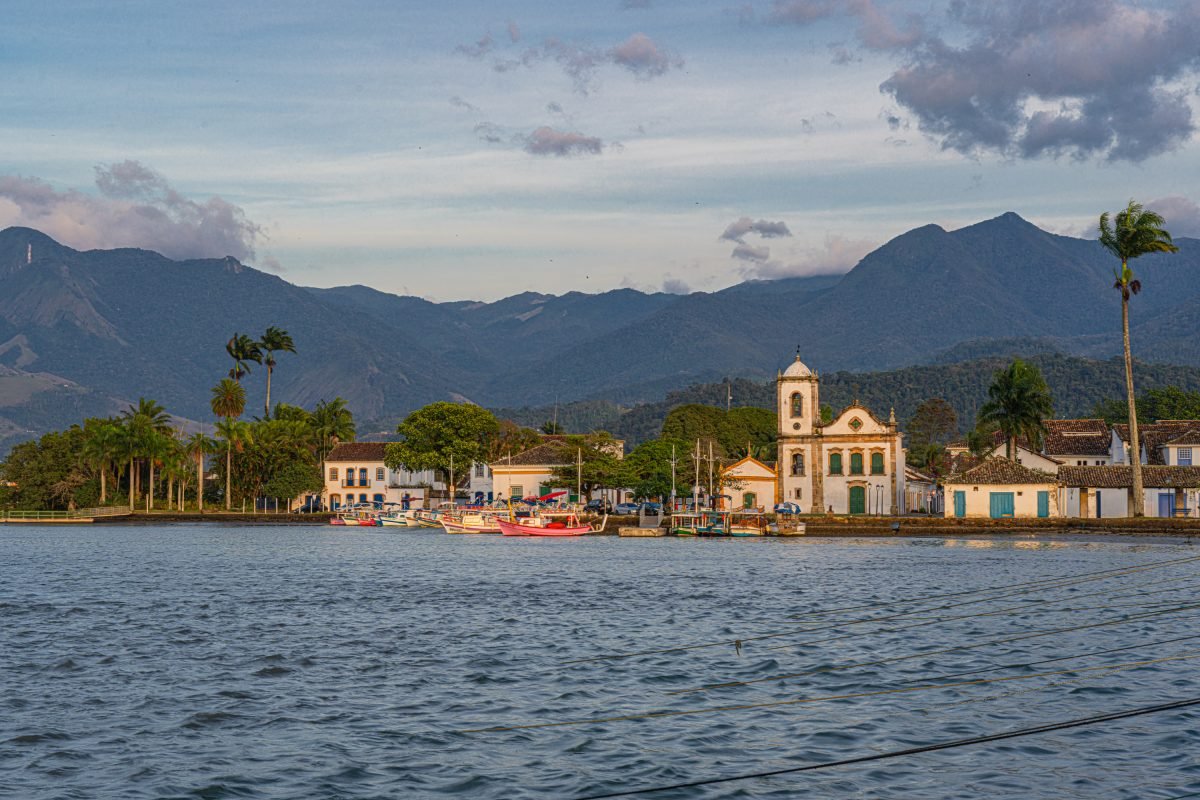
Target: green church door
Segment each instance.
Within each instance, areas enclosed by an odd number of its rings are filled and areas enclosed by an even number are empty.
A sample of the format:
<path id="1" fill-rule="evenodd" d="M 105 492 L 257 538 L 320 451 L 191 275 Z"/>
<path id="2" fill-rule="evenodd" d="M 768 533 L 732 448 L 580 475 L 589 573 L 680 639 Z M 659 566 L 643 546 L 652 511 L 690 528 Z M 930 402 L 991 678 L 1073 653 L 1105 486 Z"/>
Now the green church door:
<path id="1" fill-rule="evenodd" d="M 849 514 L 865 514 L 865 501 L 866 499 L 865 488 L 860 486 L 855 486 L 849 488 Z"/>

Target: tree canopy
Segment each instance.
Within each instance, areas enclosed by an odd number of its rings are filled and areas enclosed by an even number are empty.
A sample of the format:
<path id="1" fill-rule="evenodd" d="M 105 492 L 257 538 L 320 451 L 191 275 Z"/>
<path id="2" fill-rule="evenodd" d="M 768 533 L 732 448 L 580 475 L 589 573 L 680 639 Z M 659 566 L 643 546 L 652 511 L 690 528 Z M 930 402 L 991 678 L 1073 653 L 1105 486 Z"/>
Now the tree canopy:
<path id="1" fill-rule="evenodd" d="M 398 425 L 397 432 L 403 440 L 387 444 L 384 462 L 392 469 L 406 468 L 415 471 L 431 469 L 448 475 L 453 462 L 456 479 L 468 477 L 471 464 L 478 461 L 486 461 L 492 444 L 491 440 L 499 434 L 500 426 L 493 414 L 482 407 L 469 403 L 456 403 L 440 401 L 425 406 L 411 413 Z"/>

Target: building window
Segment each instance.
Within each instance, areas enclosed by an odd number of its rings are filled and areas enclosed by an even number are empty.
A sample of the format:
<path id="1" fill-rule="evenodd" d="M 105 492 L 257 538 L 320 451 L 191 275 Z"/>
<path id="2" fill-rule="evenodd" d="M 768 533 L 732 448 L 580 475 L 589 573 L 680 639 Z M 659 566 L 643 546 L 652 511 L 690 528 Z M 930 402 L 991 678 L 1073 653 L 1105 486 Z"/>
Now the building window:
<path id="1" fill-rule="evenodd" d="M 861 420 L 856 417 L 851 420 L 848 424 L 852 431 L 857 432 L 862 428 L 863 424 Z"/>
<path id="2" fill-rule="evenodd" d="M 799 452 L 795 452 L 792 456 L 791 467 L 791 474 L 794 476 L 801 476 L 805 475 L 805 466 L 803 453 Z"/>
<path id="3" fill-rule="evenodd" d="M 523 485 L 512 485 L 510 489 L 510 499 L 517 500 L 523 498 L 524 494 Z"/>
<path id="4" fill-rule="evenodd" d="M 376 480 L 382 482 L 385 478 L 385 470 L 382 466 L 376 469 Z"/>
<path id="5" fill-rule="evenodd" d="M 871 475 L 884 475 L 884 457 L 883 453 L 876 452 L 871 454 Z"/>
<path id="6" fill-rule="evenodd" d="M 802 488 L 796 488 L 794 492 L 794 497 L 797 501 L 802 499 Z"/>
<path id="7" fill-rule="evenodd" d="M 850 474 L 855 475 L 863 475 L 863 454 L 859 452 L 855 452 L 850 454 Z"/>
<path id="8" fill-rule="evenodd" d="M 801 392 L 794 392 L 791 396 L 791 416 L 794 418 L 798 418 L 803 416 L 803 398 Z"/>
<path id="9" fill-rule="evenodd" d="M 486 465 L 482 463 L 477 463 L 475 466 L 475 476 L 478 478 L 484 478 L 486 475 Z"/>
<path id="10" fill-rule="evenodd" d="M 352 467 L 346 469 L 346 475 L 345 486 L 349 487 L 353 487 L 355 484 L 355 469 Z M 349 497 L 352 499 L 352 496 Z"/>
<path id="11" fill-rule="evenodd" d="M 338 481 L 338 468 L 329 468 L 329 481 Z"/>
<path id="12" fill-rule="evenodd" d="M 1192 465 L 1192 448 L 1179 448 L 1178 453 L 1178 465 L 1188 466 Z"/>
<path id="13" fill-rule="evenodd" d="M 367 468 L 360 468 L 359 473 L 359 486 L 369 486 L 368 477 L 368 472 Z"/>
<path id="14" fill-rule="evenodd" d="M 339 508 L 341 504 L 341 494 L 332 494 L 330 498 L 331 509 L 335 510 Z"/>
<path id="15" fill-rule="evenodd" d="M 830 454 L 829 463 L 829 473 L 832 475 L 842 475 L 842 453 L 835 452 Z"/>
<path id="16" fill-rule="evenodd" d="M 755 493 L 749 492 L 743 494 L 743 508 L 755 508 L 757 501 Z"/>

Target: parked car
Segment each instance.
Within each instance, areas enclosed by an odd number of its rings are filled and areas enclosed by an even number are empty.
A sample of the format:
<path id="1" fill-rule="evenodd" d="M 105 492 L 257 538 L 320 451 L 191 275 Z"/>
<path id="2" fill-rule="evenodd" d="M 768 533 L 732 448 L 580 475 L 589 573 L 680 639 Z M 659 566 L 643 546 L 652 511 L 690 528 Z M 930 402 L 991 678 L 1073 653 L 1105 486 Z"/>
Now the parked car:
<path id="1" fill-rule="evenodd" d="M 641 510 L 648 514 L 661 514 L 663 510 L 662 504 L 658 502 L 647 502 L 642 505 Z"/>
<path id="2" fill-rule="evenodd" d="M 295 509 L 294 513 L 318 513 L 322 511 L 322 501 L 318 498 L 310 497 L 305 503 Z"/>
<path id="3" fill-rule="evenodd" d="M 603 499 L 595 499 L 588 502 L 585 506 L 585 511 L 598 514 L 603 513 L 605 514 L 612 513 L 613 509 L 610 501 Z"/>
<path id="4" fill-rule="evenodd" d="M 616 505 L 613 512 L 618 515 L 634 515 L 638 513 L 639 509 L 639 504 L 630 502 L 624 502 Z"/>

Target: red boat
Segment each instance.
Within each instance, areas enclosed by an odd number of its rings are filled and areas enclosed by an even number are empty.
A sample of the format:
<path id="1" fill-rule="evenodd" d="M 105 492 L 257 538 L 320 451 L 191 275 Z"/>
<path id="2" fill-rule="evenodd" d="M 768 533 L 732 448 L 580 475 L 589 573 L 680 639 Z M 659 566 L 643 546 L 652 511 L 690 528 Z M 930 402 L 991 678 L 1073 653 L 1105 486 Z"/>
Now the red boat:
<path id="1" fill-rule="evenodd" d="M 566 515 L 549 515 L 541 517 L 526 518 L 519 521 L 496 520 L 504 536 L 570 537 L 602 532 L 606 524 L 607 516 L 597 528 L 579 522 L 574 514 Z"/>

